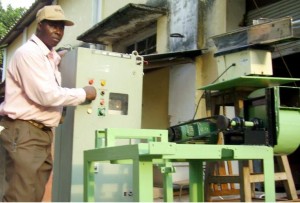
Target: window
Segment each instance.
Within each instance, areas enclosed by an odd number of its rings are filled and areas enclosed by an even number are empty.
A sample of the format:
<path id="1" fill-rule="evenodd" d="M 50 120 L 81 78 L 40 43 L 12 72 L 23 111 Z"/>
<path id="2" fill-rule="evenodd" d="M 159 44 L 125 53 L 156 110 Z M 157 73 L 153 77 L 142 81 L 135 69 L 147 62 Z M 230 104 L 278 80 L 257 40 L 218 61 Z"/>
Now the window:
<path id="1" fill-rule="evenodd" d="M 136 42 L 135 43 L 130 45 L 126 47 L 126 53 L 133 53 L 131 52 L 135 50 L 141 55 L 142 55 L 154 53 L 156 52 L 156 34 L 154 34 L 140 41 Z"/>

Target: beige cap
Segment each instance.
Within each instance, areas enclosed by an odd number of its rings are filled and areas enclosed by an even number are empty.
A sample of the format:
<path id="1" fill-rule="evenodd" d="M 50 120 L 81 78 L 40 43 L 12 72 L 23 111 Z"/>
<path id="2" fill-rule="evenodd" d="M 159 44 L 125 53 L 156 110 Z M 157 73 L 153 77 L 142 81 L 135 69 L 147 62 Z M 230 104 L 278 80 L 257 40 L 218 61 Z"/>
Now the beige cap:
<path id="1" fill-rule="evenodd" d="M 45 6 L 38 11 L 36 15 L 37 22 L 41 22 L 43 20 L 60 21 L 64 21 L 66 26 L 70 26 L 74 25 L 74 23 L 66 18 L 64 14 L 64 12 L 61 7 L 62 6 L 56 5 L 48 5 L 50 6 Z"/>

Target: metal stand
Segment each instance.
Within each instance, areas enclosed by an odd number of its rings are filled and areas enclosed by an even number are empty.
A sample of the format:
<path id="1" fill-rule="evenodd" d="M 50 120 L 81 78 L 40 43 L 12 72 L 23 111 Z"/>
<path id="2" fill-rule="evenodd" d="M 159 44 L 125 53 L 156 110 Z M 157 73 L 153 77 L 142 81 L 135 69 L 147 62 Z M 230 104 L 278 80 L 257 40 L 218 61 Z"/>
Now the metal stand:
<path id="1" fill-rule="evenodd" d="M 247 161 L 239 161 L 239 175 L 233 175 L 229 170 L 227 174 L 216 174 L 216 172 L 221 170 L 217 163 L 208 164 L 207 169 L 209 175 L 206 179 L 206 201 L 210 201 L 211 196 L 228 195 L 235 195 L 240 192 L 240 200 L 248 202 L 251 201 L 254 196 L 254 183 L 263 182 L 264 180 L 264 174 L 253 173 L 252 159 Z M 234 106 L 236 115 L 241 115 L 243 108 L 243 101 L 249 94 L 254 88 L 233 88 L 225 90 L 214 92 L 208 91 L 206 92 L 207 108 L 208 114 L 217 115 L 220 113 L 218 109 L 222 106 Z M 298 198 L 294 182 L 286 154 L 279 156 L 275 156 L 280 171 L 275 173 L 275 177 L 274 181 L 282 181 L 288 198 L 290 200 L 297 200 Z M 240 185 L 240 191 L 238 191 L 233 187 L 227 188 L 228 184 L 239 183 Z M 218 187 L 218 184 L 221 185 L 220 190 L 209 191 L 211 187 L 214 188 Z M 225 162 L 230 165 L 230 160 Z M 224 191 L 222 194 L 222 190 Z"/>
<path id="2" fill-rule="evenodd" d="M 195 202 L 204 202 L 204 176 L 203 163 L 215 160 L 249 160 L 258 159 L 263 161 L 263 170 L 268 172 L 264 174 L 265 202 L 275 202 L 275 196 L 274 166 L 273 155 L 273 148 L 265 146 L 215 145 L 207 145 L 179 144 L 167 142 L 168 135 L 166 130 L 124 129 L 106 129 L 105 136 L 106 139 L 125 138 L 147 138 L 155 137 L 156 141 L 152 141 L 148 143 L 142 143 L 130 145 L 118 146 L 108 146 L 104 148 L 95 149 L 84 151 L 84 201 L 95 201 L 95 187 L 93 166 L 92 163 L 98 161 L 108 164 L 115 163 L 118 161 L 130 160 L 133 167 L 133 201 L 153 202 L 153 164 L 166 164 L 166 170 L 171 169 L 171 162 L 185 162 L 189 163 L 189 200 Z M 164 201 L 173 201 L 173 193 L 172 180 L 170 173 L 166 172 L 164 180 Z"/>

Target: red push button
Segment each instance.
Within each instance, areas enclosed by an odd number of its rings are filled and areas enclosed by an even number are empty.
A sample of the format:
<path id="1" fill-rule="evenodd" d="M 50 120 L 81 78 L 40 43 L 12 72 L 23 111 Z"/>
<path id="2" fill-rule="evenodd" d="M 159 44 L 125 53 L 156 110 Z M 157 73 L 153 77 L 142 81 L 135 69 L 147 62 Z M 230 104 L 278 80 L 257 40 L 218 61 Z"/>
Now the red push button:
<path id="1" fill-rule="evenodd" d="M 88 83 L 90 84 L 88 85 L 92 85 L 94 82 L 93 78 L 92 80 L 91 78 Z"/>
<path id="2" fill-rule="evenodd" d="M 100 100 L 100 105 L 104 105 L 105 101 L 104 103 L 104 100 Z"/>

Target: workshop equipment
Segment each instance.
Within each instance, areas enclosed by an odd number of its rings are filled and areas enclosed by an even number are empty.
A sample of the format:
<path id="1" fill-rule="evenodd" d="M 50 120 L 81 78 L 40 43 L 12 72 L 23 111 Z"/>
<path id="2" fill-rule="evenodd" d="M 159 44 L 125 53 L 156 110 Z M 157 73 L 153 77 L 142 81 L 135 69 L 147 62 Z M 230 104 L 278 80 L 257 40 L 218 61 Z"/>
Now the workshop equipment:
<path id="1" fill-rule="evenodd" d="M 134 173 L 132 190 L 123 193 L 131 196 L 133 201 L 153 201 L 153 165 L 159 165 L 164 176 L 164 201 L 173 201 L 173 187 L 171 175 L 174 171 L 172 164 L 178 162 L 189 162 L 189 193 L 190 201 L 204 201 L 204 190 L 203 186 L 204 180 L 203 162 L 237 160 L 241 161 L 262 160 L 263 168 L 263 173 L 259 180 L 264 182 L 265 201 L 275 201 L 275 181 L 273 155 L 276 148 L 276 153 L 285 154 L 291 153 L 295 149 L 298 142 L 294 145 L 286 147 L 283 142 L 290 138 L 295 139 L 295 133 L 280 128 L 282 124 L 286 129 L 286 121 L 290 122 L 286 117 L 291 114 L 293 119 L 297 119 L 299 115 L 299 101 L 296 96 L 295 103 L 287 108 L 283 98 L 284 90 L 280 85 L 296 81 L 294 78 L 278 78 L 272 77 L 272 67 L 271 50 L 269 46 L 252 46 L 258 44 L 275 43 L 279 40 L 285 40 L 293 37 L 290 27 L 292 18 L 286 18 L 278 21 L 273 21 L 269 24 L 259 25 L 244 30 L 240 35 L 249 37 L 248 32 L 256 31 L 259 36 L 263 34 L 264 38 L 246 39 L 234 36 L 238 43 L 224 47 L 233 49 L 225 49 L 214 55 L 220 59 L 218 63 L 219 76 L 213 83 L 201 88 L 208 91 L 214 90 L 221 91 L 237 87 L 248 87 L 253 88 L 244 100 L 245 104 L 244 115 L 237 115 L 233 120 L 220 115 L 213 115 L 209 117 L 179 124 L 171 127 L 166 131 L 157 131 L 146 129 L 105 128 L 105 130 L 97 130 L 97 140 L 105 139 L 105 146 L 84 151 L 84 174 L 85 182 L 84 201 L 97 201 L 98 190 L 104 183 L 96 179 L 93 169 L 94 162 L 111 165 L 130 164 Z M 118 139 L 137 139 L 148 137 L 147 142 L 135 143 L 119 146 L 112 144 Z M 225 144 L 217 145 L 219 133 L 223 133 L 225 137 Z M 241 184 L 247 185 L 250 181 L 245 181 L 249 176 L 244 177 L 242 172 L 239 180 Z M 247 189 L 245 196 L 240 198 L 243 200 L 252 201 Z M 255 89 L 262 89 L 266 92 L 262 94 L 256 93 Z M 106 201 L 116 201 L 115 197 L 111 197 Z M 298 93 L 299 89 L 295 88 L 292 93 Z M 258 27 L 271 29 L 263 29 L 259 31 Z M 234 43 L 231 39 L 225 42 Z M 298 122 L 294 127 L 299 128 Z M 127 201 L 124 197 L 121 201 Z M 269 114 L 274 111 L 278 113 Z"/>
<path id="2" fill-rule="evenodd" d="M 218 78 L 213 83 L 218 83 L 238 78 L 244 76 L 272 76 L 273 72 L 272 65 L 272 56 L 271 52 L 275 49 L 274 45 L 285 42 L 291 41 L 300 38 L 299 26 L 299 22 L 294 22 L 290 16 L 277 19 L 269 19 L 263 23 L 255 24 L 250 26 L 244 27 L 222 34 L 214 36 L 212 38 L 217 49 L 217 51 L 214 55 L 216 59 L 218 67 Z"/>
<path id="3" fill-rule="evenodd" d="M 272 62 L 272 58 L 271 53 L 273 45 L 286 41 L 290 41 L 299 38 L 298 26 L 294 23 L 291 17 L 286 17 L 282 18 L 269 20 L 263 23 L 253 25 L 212 37 L 218 50 L 214 55 L 218 63 L 218 76 L 213 83 L 200 88 L 206 91 L 223 92 L 229 90 L 242 92 L 243 88 L 249 94 L 240 99 L 243 101 L 241 115 L 237 115 L 233 122 L 222 120 L 228 124 L 227 128 L 221 128 L 224 135 L 225 144 L 265 145 L 274 147 L 274 153 L 278 155 L 286 155 L 290 154 L 296 150 L 300 143 L 297 133 L 300 129 L 300 123 L 298 122 L 300 117 L 300 95 L 298 87 L 281 86 L 284 85 L 294 83 L 300 80 L 299 78 L 287 78 L 273 77 Z"/>
<path id="4" fill-rule="evenodd" d="M 264 145 L 274 147 L 274 153 L 277 155 L 287 155 L 293 153 L 300 145 L 299 133 L 300 129 L 300 88 L 296 87 L 280 86 L 275 86 L 256 90 L 249 95 L 247 99 L 244 100 L 244 117 L 237 117 L 230 119 L 220 115 L 215 116 L 192 121 L 169 127 L 169 141 L 180 143 L 185 142 L 185 143 L 200 140 L 206 138 L 204 144 L 216 142 L 218 132 L 222 132 L 224 136 L 224 144 L 233 144 L 237 145 L 241 144 L 246 145 Z M 197 128 L 199 126 L 206 126 L 202 127 L 202 131 Z M 203 132 L 203 129 L 207 130 Z M 209 127 L 207 127 L 209 122 Z"/>
<path id="5" fill-rule="evenodd" d="M 213 116 L 215 117 L 204 118 L 182 123 L 168 128 L 169 133 L 168 134 L 169 138 L 167 139 L 171 142 L 184 143 L 193 143 L 212 144 L 216 144 L 218 139 L 218 133 L 219 133 L 217 124 L 216 123 L 218 116 Z"/>
<path id="6" fill-rule="evenodd" d="M 295 187 L 287 159 L 286 155 L 290 154 L 299 147 L 299 139 L 297 133 L 299 130 L 299 87 L 289 87 L 290 84 L 296 85 L 300 78 L 284 78 L 272 76 L 272 62 L 271 54 L 276 44 L 294 40 L 299 38 L 299 29 L 298 22 L 293 22 L 291 17 L 285 17 L 280 19 L 268 19 L 264 22 L 239 29 L 213 37 L 213 39 L 218 50 L 214 55 L 217 61 L 218 69 L 218 76 L 212 83 L 200 88 L 205 91 L 207 107 L 212 113 L 216 113 L 218 108 L 222 106 L 234 106 L 236 117 L 232 121 L 226 120 L 227 129 L 223 127 L 224 141 L 225 145 L 239 144 L 244 145 L 265 145 L 274 147 L 274 154 L 279 162 L 279 167 L 282 171 L 275 173 L 275 177 L 274 181 L 283 181 L 288 198 L 293 200 L 297 199 Z M 239 181 L 241 188 L 241 199 L 245 201 L 251 201 L 251 189 L 250 184 L 263 181 L 264 174 L 255 174 L 251 168 L 250 159 L 249 162 L 239 162 L 240 176 L 244 176 L 243 181 Z M 224 177 L 212 177 L 209 183 L 224 183 Z M 227 180 L 233 182 L 235 177 L 228 174 Z"/>
<path id="7" fill-rule="evenodd" d="M 89 149 L 96 147 L 95 132 L 99 129 L 107 127 L 134 128 L 141 128 L 141 122 L 142 91 L 143 71 L 143 58 L 135 52 L 131 54 L 125 54 L 85 48 L 77 48 L 67 53 L 62 59 L 60 66 L 62 77 L 62 86 L 70 87 L 83 87 L 89 85 L 95 86 L 97 90 L 97 99 L 90 103 L 85 103 L 76 107 L 67 107 L 63 123 L 56 129 L 54 161 L 53 194 L 52 201 L 65 202 L 83 201 L 83 151 Z M 101 179 L 102 183 L 101 187 L 97 188 L 97 196 L 96 201 L 107 201 L 113 197 L 114 201 L 131 201 L 132 197 L 128 196 L 124 196 L 124 192 L 130 191 L 132 187 L 132 179 L 131 166 L 128 165 L 101 167 L 95 162 L 94 171 L 96 180 Z M 118 141 L 117 145 L 130 144 L 128 140 Z M 97 147 L 105 146 L 101 141 L 97 143 Z"/>
<path id="8" fill-rule="evenodd" d="M 93 163 L 98 161 L 104 164 L 112 164 L 121 163 L 127 160 L 126 164 L 131 163 L 133 167 L 132 169 L 134 174 L 133 179 L 134 184 L 131 193 L 134 202 L 153 202 L 153 165 L 160 164 L 164 165 L 162 172 L 164 175 L 164 202 L 174 202 L 173 195 L 172 172 L 172 163 L 179 162 L 187 162 L 189 169 L 189 202 L 204 202 L 204 181 L 203 176 L 204 172 L 203 168 L 204 162 L 216 160 L 248 160 L 252 159 L 263 160 L 263 164 L 265 195 L 265 202 L 275 202 L 275 196 L 274 168 L 273 157 L 273 148 L 265 146 L 226 145 L 217 145 L 207 144 L 203 145 L 197 144 L 179 144 L 168 142 L 168 130 L 138 129 L 120 129 L 108 128 L 103 132 L 107 143 L 112 143 L 118 139 L 139 138 L 143 139 L 147 138 L 149 142 L 120 146 L 109 145 L 101 148 L 88 150 L 84 151 L 84 176 L 85 180 L 84 201 L 96 202 L 98 183 L 102 184 L 95 179 L 95 175 L 93 169 Z"/>
<path id="9" fill-rule="evenodd" d="M 254 118 L 260 118 L 265 128 L 269 135 L 265 137 L 270 146 L 274 146 L 274 153 L 277 155 L 287 155 L 292 153 L 299 147 L 300 141 L 299 137 L 300 125 L 300 88 L 296 87 L 280 86 L 273 87 L 269 87 L 264 89 L 259 89 L 250 94 L 248 98 L 244 103 L 244 115 L 245 119 Z M 250 143 L 256 143 L 255 139 L 259 139 L 258 136 L 253 136 L 249 135 L 248 137 Z"/>
<path id="10" fill-rule="evenodd" d="M 256 23 L 252 25 L 239 28 L 232 31 L 228 32 L 218 35 L 212 37 L 215 44 L 218 50 L 217 53 L 218 54 L 231 51 L 235 51 L 252 46 L 258 46 L 267 48 L 273 45 L 278 44 L 283 42 L 292 41 L 300 38 L 300 32 L 299 21 L 293 21 L 293 18 L 289 16 L 281 18 L 275 19 L 267 19 L 260 23 Z"/>
<path id="11" fill-rule="evenodd" d="M 218 79 L 218 82 L 226 81 L 232 79 L 237 78 L 241 76 L 252 75 L 267 76 L 271 76 L 273 73 L 272 64 L 271 51 L 267 49 L 257 49 L 252 48 L 246 49 L 240 51 L 224 54 L 226 55 L 214 54 L 217 62 L 218 72 L 220 76 Z"/>

